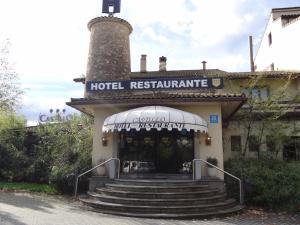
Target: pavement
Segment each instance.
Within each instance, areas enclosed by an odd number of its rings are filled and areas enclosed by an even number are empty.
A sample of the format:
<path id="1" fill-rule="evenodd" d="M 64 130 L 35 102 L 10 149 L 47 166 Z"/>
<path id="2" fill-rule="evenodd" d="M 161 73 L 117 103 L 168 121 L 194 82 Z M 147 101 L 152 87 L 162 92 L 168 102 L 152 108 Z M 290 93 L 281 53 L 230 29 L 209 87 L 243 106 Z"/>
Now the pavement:
<path id="1" fill-rule="evenodd" d="M 246 209 L 243 213 L 222 218 L 191 220 L 166 220 L 148 219 L 124 217 L 109 215 L 88 211 L 82 208 L 79 202 L 75 202 L 70 198 L 59 196 L 51 196 L 39 194 L 20 193 L 10 192 L 0 192 L 0 225 L 300 225 L 300 214 L 295 214 L 293 215 L 281 213 L 268 213 L 255 209 Z"/>

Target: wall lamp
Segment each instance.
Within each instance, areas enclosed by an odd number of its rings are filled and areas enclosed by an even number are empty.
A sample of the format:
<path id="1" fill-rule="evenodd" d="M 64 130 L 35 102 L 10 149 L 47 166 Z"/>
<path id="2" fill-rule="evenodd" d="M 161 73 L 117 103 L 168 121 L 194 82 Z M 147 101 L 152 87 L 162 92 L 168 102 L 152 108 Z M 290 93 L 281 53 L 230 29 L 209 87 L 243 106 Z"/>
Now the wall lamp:
<path id="1" fill-rule="evenodd" d="M 102 146 L 107 146 L 108 145 L 108 141 L 106 135 L 107 134 L 103 134 L 102 139 Z"/>
<path id="2" fill-rule="evenodd" d="M 207 133 L 206 139 L 205 137 L 205 141 L 206 145 L 210 146 L 212 141 L 211 135 L 210 137 Z"/>

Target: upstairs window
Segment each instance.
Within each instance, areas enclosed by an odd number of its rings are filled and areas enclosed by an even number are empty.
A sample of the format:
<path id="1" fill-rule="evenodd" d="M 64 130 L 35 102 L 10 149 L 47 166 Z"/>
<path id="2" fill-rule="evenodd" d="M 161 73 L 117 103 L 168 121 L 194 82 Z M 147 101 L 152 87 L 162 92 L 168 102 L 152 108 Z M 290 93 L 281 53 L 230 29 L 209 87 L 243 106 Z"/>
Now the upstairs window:
<path id="1" fill-rule="evenodd" d="M 271 31 L 268 36 L 268 39 L 269 47 L 272 43 L 272 36 Z"/>
<path id="2" fill-rule="evenodd" d="M 268 87 L 264 86 L 262 87 L 245 88 L 242 89 L 242 93 L 243 93 L 249 98 L 258 98 L 262 100 L 267 100 L 269 96 L 269 94 Z"/>

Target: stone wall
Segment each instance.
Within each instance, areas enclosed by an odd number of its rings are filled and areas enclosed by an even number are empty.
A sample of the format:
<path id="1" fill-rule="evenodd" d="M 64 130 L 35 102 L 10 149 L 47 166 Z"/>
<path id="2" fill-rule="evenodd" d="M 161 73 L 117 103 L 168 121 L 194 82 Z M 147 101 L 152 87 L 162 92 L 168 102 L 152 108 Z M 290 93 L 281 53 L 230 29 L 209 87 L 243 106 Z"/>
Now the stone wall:
<path id="1" fill-rule="evenodd" d="M 114 17 L 99 17 L 93 19 L 89 22 L 88 27 L 91 32 L 89 52 L 88 59 L 86 79 L 87 81 L 94 80 L 99 80 L 97 81 L 106 80 L 124 80 L 129 79 L 129 73 L 131 72 L 130 57 L 130 43 L 129 36 L 132 31 L 131 25 L 125 20 Z M 90 93 L 85 92 L 85 97 L 96 97 L 96 94 Z"/>

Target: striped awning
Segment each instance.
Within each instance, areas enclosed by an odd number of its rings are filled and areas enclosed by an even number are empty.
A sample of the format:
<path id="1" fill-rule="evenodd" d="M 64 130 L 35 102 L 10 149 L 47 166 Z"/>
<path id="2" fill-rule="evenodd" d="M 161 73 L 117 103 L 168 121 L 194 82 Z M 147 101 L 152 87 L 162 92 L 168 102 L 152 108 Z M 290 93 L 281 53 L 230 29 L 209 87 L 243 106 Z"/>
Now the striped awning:
<path id="1" fill-rule="evenodd" d="M 153 129 L 159 130 L 166 129 L 170 131 L 174 129 L 181 131 L 182 130 L 192 131 L 204 133 L 208 133 L 207 123 L 204 119 L 199 116 L 195 114 L 180 110 L 168 107 L 160 106 L 147 106 L 133 109 L 119 113 L 113 115 L 106 118 L 103 125 L 102 132 L 108 132 L 119 131 L 124 130 L 129 131 L 133 129 L 139 131 L 142 129 L 149 131 Z"/>

